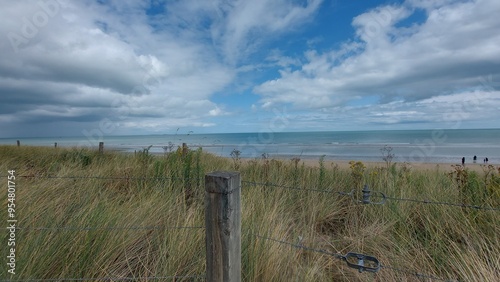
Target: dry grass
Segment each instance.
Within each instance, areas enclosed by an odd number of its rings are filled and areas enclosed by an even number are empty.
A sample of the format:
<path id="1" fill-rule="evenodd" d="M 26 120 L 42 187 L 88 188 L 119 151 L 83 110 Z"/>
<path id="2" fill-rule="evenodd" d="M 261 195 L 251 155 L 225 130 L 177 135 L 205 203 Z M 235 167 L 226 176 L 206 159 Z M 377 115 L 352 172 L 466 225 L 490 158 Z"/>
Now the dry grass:
<path id="1" fill-rule="evenodd" d="M 449 206 L 390 201 L 383 205 L 359 205 L 349 197 L 339 195 L 333 191 L 350 191 L 366 183 L 373 189 L 395 197 L 500 207 L 498 168 L 490 169 L 484 172 L 467 171 L 464 183 L 464 173 L 452 169 L 412 170 L 406 165 L 364 167 L 360 164 L 344 168 L 320 162 L 314 168 L 296 160 L 254 160 L 238 162 L 191 150 L 185 157 L 179 151 L 166 156 L 151 156 L 147 151 L 136 154 L 106 153 L 102 155 L 86 150 L 2 146 L 0 150 L 0 175 L 6 175 L 7 170 L 15 169 L 18 177 L 16 181 L 17 218 L 19 226 L 26 228 L 16 231 L 17 253 L 16 275 L 8 276 L 5 265 L 0 268 L 0 279 L 40 279 L 126 277 L 142 281 L 149 277 L 205 275 L 204 229 L 173 229 L 165 227 L 183 226 L 195 227 L 204 225 L 203 174 L 216 170 L 233 170 L 237 164 L 244 180 L 242 189 L 242 276 L 244 281 L 429 281 L 414 274 L 419 273 L 434 277 L 464 281 L 497 281 L 500 274 L 500 212 L 459 208 Z M 338 254 L 357 252 L 377 257 L 384 266 L 378 273 L 359 273 L 337 258 L 293 247 L 256 236 L 256 234 Z M 0 234 L 5 249 L 8 235 L 5 229 Z M 101 176 L 106 178 L 71 178 L 71 176 Z M 0 202 L 6 203 L 6 193 L 0 193 Z M 331 194 L 306 189 L 332 190 Z M 191 281 L 192 278 L 178 278 L 171 281 Z M 64 228 L 38 230 L 33 227 Z M 102 227 L 82 231 L 83 227 Z M 282 187 L 269 186 L 264 183 L 272 183 Z M 302 189 L 288 189 L 284 187 L 298 187 Z"/>

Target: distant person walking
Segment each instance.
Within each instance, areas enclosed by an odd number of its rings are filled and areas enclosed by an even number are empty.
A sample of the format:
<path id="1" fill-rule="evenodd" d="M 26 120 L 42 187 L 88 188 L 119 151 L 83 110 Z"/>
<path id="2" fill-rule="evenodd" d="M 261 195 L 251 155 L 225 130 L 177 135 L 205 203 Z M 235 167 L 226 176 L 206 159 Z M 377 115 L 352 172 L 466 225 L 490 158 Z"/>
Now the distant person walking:
<path id="1" fill-rule="evenodd" d="M 464 167 L 465 163 L 465 157 L 463 157 L 462 160 L 462 164 Z"/>
<path id="2" fill-rule="evenodd" d="M 477 157 L 475 154 L 473 158 L 473 163 L 476 163 L 477 159 Z"/>

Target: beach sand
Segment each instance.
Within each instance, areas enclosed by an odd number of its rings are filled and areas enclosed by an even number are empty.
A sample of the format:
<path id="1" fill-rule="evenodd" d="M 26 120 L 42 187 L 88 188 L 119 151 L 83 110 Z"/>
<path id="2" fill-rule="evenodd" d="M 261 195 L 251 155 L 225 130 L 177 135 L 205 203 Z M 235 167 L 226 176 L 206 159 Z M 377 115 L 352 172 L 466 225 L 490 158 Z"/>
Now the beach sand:
<path id="1" fill-rule="evenodd" d="M 434 171 L 438 170 L 444 172 L 450 172 L 455 170 L 452 166 L 462 166 L 460 162 L 454 163 L 428 163 L 414 162 L 406 164 L 413 170 L 424 171 Z M 350 167 L 349 160 L 325 160 L 324 163 L 325 168 L 329 169 L 336 165 L 340 169 L 344 169 L 348 170 Z M 484 164 L 482 161 L 475 163 L 465 163 L 465 167 L 471 171 L 479 172 L 483 172 L 482 166 L 487 165 L 492 165 L 496 168 L 500 167 L 500 164 L 489 163 L 491 164 Z M 313 167 L 319 167 L 319 158 L 315 159 L 311 158 L 300 159 L 300 166 L 303 162 L 305 166 Z M 373 161 L 361 161 L 367 168 L 386 167 L 386 163 L 382 161 L 375 162 Z M 269 160 L 275 159 L 287 163 L 292 162 L 290 158 L 271 158 Z M 241 158 L 241 161 L 246 162 L 256 160 L 255 158 Z M 107 150 L 123 152 L 123 150 L 116 148 L 111 148 Z M 164 153 L 151 153 L 158 156 L 164 155 Z M 403 163 L 397 162 L 392 162 L 399 166 L 403 165 Z M 222 157 L 231 160 L 233 159 L 230 157 Z M 358 159 L 353 161 L 359 161 Z"/>
<path id="2" fill-rule="evenodd" d="M 444 172 L 449 172 L 454 171 L 453 165 L 454 166 L 456 165 L 461 166 L 460 162 L 456 164 L 446 163 L 411 163 L 407 164 L 414 170 L 423 171 L 434 171 L 438 170 Z M 349 161 L 342 160 L 338 160 L 334 161 L 325 160 L 324 163 L 325 168 L 330 168 L 333 166 L 337 165 L 339 169 L 349 169 L 350 167 Z M 484 172 L 481 165 L 485 165 L 482 163 L 473 163 L 467 164 L 466 162 L 465 167 L 471 171 L 480 172 Z M 301 159 L 300 164 L 304 163 L 304 165 L 312 167 L 319 167 L 319 159 Z M 386 167 L 386 162 L 379 162 L 361 161 L 367 168 L 382 167 Z M 277 159 L 286 162 L 291 162 L 291 159 Z M 397 166 L 404 165 L 401 163 L 396 163 Z M 492 164 L 496 167 L 499 166 Z"/>

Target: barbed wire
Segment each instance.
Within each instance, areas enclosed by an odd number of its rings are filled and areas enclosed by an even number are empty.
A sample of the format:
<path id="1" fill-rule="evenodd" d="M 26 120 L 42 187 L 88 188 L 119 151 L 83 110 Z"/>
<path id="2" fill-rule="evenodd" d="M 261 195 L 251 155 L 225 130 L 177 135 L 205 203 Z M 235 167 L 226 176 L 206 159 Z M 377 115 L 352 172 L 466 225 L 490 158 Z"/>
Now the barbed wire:
<path id="1" fill-rule="evenodd" d="M 105 227 L 15 227 L 16 231 L 17 230 L 49 231 L 95 231 L 102 230 L 113 231 L 118 230 L 122 231 L 129 230 L 158 230 L 181 229 L 204 229 L 204 226 L 142 226 L 122 227 L 108 226 L 110 227 L 103 226 Z"/>
<path id="2" fill-rule="evenodd" d="M 372 197 L 375 197 L 384 198 L 388 200 L 419 203 L 424 204 L 443 205 L 455 207 L 467 208 L 479 210 L 496 211 L 500 211 L 500 206 L 499 208 L 495 207 L 488 207 L 476 205 L 471 205 L 460 203 L 453 203 L 445 202 L 433 201 L 416 199 L 404 198 L 400 198 L 388 196 L 372 195 Z"/>
<path id="3" fill-rule="evenodd" d="M 329 189 L 315 189 L 296 187 L 285 186 L 277 184 L 269 183 L 263 183 L 247 181 L 240 181 L 243 183 L 252 185 L 256 185 L 267 186 L 281 189 L 301 191 L 308 192 L 314 192 L 336 194 L 343 196 L 347 196 L 351 197 L 353 201 L 357 203 L 370 204 L 383 204 L 387 200 L 402 201 L 418 203 L 426 204 L 445 205 L 454 207 L 469 208 L 479 210 L 496 211 L 500 211 L 500 207 L 488 207 L 476 205 L 470 205 L 462 203 L 456 203 L 433 201 L 416 199 L 404 198 L 399 198 L 390 196 L 386 196 L 384 193 L 373 191 L 368 190 L 368 192 L 376 192 L 376 194 L 370 194 L 369 197 L 375 197 L 384 199 L 382 202 L 370 202 L 363 199 L 363 201 L 354 199 L 354 190 L 349 191 L 351 192 L 328 190 Z"/>
<path id="4" fill-rule="evenodd" d="M 168 180 L 173 181 L 177 180 L 190 181 L 203 181 L 205 178 L 184 178 L 180 177 L 176 178 L 172 177 L 146 177 L 124 176 L 119 177 L 107 176 L 44 176 L 36 175 L 32 176 L 28 175 L 19 175 L 15 177 L 25 178 L 58 179 L 87 179 L 110 180 L 141 180 L 145 181 L 152 180 Z M 411 202 L 425 204 L 445 205 L 455 207 L 468 208 L 477 210 L 500 211 L 500 207 L 489 207 L 477 205 L 472 205 L 461 203 L 456 203 L 435 201 L 406 198 L 399 198 L 386 195 L 380 192 L 377 193 L 381 195 L 372 194 L 371 197 L 377 197 L 382 198 L 385 200 L 390 200 L 406 202 Z M 354 199 L 354 189 L 348 192 L 344 191 L 338 191 L 326 189 L 317 189 L 297 187 L 287 186 L 272 183 L 268 183 L 247 181 L 241 181 L 242 183 L 257 186 L 257 185 L 289 190 L 335 194 L 342 196 L 349 196 L 356 202 L 361 202 Z M 1 177 L 8 177 L 3 175 Z"/>
<path id="5" fill-rule="evenodd" d="M 366 271 L 371 272 L 377 272 L 381 269 L 386 269 L 394 271 L 400 272 L 420 278 L 435 280 L 439 281 L 454 282 L 459 282 L 459 280 L 451 279 L 446 279 L 431 275 L 421 273 L 407 269 L 399 268 L 394 267 L 381 264 L 375 257 L 354 253 L 348 253 L 345 255 L 338 253 L 334 253 L 321 249 L 317 249 L 305 246 L 301 244 L 296 244 L 292 243 L 282 240 L 272 238 L 249 232 L 249 234 L 262 239 L 290 246 L 297 249 L 301 249 L 326 255 L 331 256 L 342 261 L 346 262 L 350 268 L 356 269 L 360 272 Z M 349 262 L 350 258 L 358 259 L 358 262 L 356 263 Z M 365 262 L 370 262 L 376 264 L 373 266 L 366 266 Z"/>
<path id="6" fill-rule="evenodd" d="M 204 275 L 189 275 L 185 276 L 163 276 L 141 277 L 107 277 L 85 278 L 59 278 L 37 279 L 16 279 L 0 280 L 0 282 L 31 282 L 54 281 L 127 281 L 146 280 L 175 279 L 204 279 L 207 277 Z"/>
<path id="7" fill-rule="evenodd" d="M 272 238 L 249 232 L 250 235 L 263 239 L 275 242 L 282 244 L 288 245 L 295 248 L 314 252 L 331 256 L 335 258 L 340 260 L 345 259 L 345 256 L 339 253 L 334 253 L 321 249 L 316 249 L 305 246 L 301 244 L 296 244 L 292 243 L 282 240 Z"/>
<path id="8" fill-rule="evenodd" d="M 197 178 L 173 177 L 148 177 L 126 176 L 84 176 L 86 175 L 80 176 L 56 176 L 44 175 L 46 176 L 40 175 L 16 175 L 16 178 L 27 178 L 50 179 L 86 179 L 109 180 L 173 180 L 171 181 L 180 180 L 203 180 L 203 177 Z M 0 178 L 7 177 L 6 175 L 0 175 Z"/>
<path id="9" fill-rule="evenodd" d="M 205 178 L 186 178 L 178 177 L 180 178 L 164 177 L 141 177 L 127 176 L 123 177 L 97 176 L 33 176 L 19 175 L 15 177 L 30 178 L 55 179 L 87 179 L 110 180 L 141 180 L 145 181 L 150 180 L 169 180 L 173 181 L 177 180 L 192 181 L 203 181 Z M 399 198 L 386 195 L 380 192 L 377 193 L 381 195 L 374 194 L 369 196 L 382 198 L 385 200 L 390 200 L 426 204 L 443 205 L 455 207 L 468 208 L 477 210 L 496 211 L 500 211 L 500 207 L 488 207 L 477 205 L 472 205 L 460 203 L 443 202 L 408 198 Z M 352 198 L 354 202 L 362 202 L 354 199 L 354 189 L 348 192 L 344 191 L 339 191 L 324 189 L 316 189 L 286 186 L 277 184 L 247 181 L 241 181 L 241 183 L 257 186 L 257 185 L 289 190 L 335 194 L 342 196 L 348 196 Z M 8 177 L 2 175 L 1 177 Z"/>
<path id="10" fill-rule="evenodd" d="M 345 255 L 338 253 L 334 253 L 327 251 L 323 249 L 317 249 L 305 246 L 301 244 L 296 244 L 285 241 L 264 236 L 250 232 L 250 234 L 256 237 L 267 240 L 290 246 L 295 248 L 318 253 L 325 255 L 331 256 L 335 258 L 343 261 L 347 263 L 348 267 L 356 269 L 361 273 L 361 272 L 365 271 L 374 273 L 379 271 L 380 267 L 379 261 L 374 257 L 356 253 L 350 252 Z M 355 262 L 352 262 L 352 259 L 355 259 Z"/>
<path id="11" fill-rule="evenodd" d="M 376 272 L 380 269 L 385 269 L 405 273 L 419 278 L 455 282 L 459 280 L 444 279 L 435 276 L 421 273 L 406 269 L 389 266 L 380 264 L 376 258 L 360 254 L 350 253 L 344 255 L 327 251 L 323 249 L 317 249 L 306 246 L 264 236 L 250 232 L 251 235 L 263 239 L 290 246 L 295 248 L 327 255 L 346 262 L 350 268 L 354 268 L 360 271 Z M 133 226 L 129 227 L 107 226 L 95 227 L 17 227 L 16 230 L 24 230 L 45 231 L 49 230 L 64 231 L 81 231 L 104 230 L 153 230 L 176 229 L 204 229 L 204 226 Z M 30 176 L 23 175 L 15 177 L 58 179 L 94 179 L 115 180 L 119 179 L 126 180 L 172 180 L 176 179 L 187 180 L 201 180 L 204 178 L 182 178 L 160 177 L 117 177 L 95 176 Z M 481 210 L 485 210 L 500 211 L 500 208 L 492 207 L 483 207 L 476 205 L 471 205 L 415 199 L 387 196 L 381 192 L 369 191 L 374 193 L 370 197 L 380 197 L 386 200 L 400 201 L 427 204 L 447 205 L 449 206 L 471 208 Z M 253 185 L 258 185 L 290 190 L 335 194 L 343 196 L 348 196 L 358 203 L 363 203 L 354 199 L 354 190 L 349 192 L 324 189 L 313 189 L 287 186 L 270 183 L 263 183 L 247 181 L 240 181 L 243 183 Z M 0 280 L 1 281 L 79 281 L 102 280 L 120 281 L 133 280 L 138 278 L 132 278 L 105 277 L 101 278 L 65 278 L 43 279 L 15 280 Z M 166 276 L 162 277 L 146 277 L 141 279 L 149 280 L 168 279 L 197 278 L 204 278 L 204 276 Z M 358 263 L 349 262 L 353 259 L 357 259 Z M 375 263 L 375 267 L 368 266 Z M 363 262 L 369 262 L 367 266 Z"/>
<path id="12" fill-rule="evenodd" d="M 282 189 L 289 190 L 316 192 L 322 193 L 337 194 L 343 196 L 351 196 L 353 192 L 353 190 L 349 192 L 342 191 L 338 191 L 323 189 L 317 189 L 305 188 L 297 187 L 285 186 L 276 184 L 268 183 L 263 183 L 247 181 L 241 181 L 241 183 L 246 183 L 244 184 L 267 186 Z"/>
<path id="13" fill-rule="evenodd" d="M 412 271 L 405 269 L 399 268 L 383 265 L 381 263 L 381 268 L 383 268 L 398 272 L 406 273 L 406 274 L 410 275 L 423 279 L 428 279 L 440 281 L 451 282 L 459 282 L 459 280 L 451 279 L 446 279 L 435 276 Z"/>

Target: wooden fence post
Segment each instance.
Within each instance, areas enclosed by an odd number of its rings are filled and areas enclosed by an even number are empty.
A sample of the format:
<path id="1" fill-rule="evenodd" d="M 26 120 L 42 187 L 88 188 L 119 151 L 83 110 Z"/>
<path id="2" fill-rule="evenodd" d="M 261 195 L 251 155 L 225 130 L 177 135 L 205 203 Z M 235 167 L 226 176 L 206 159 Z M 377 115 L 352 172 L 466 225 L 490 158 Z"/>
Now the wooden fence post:
<path id="1" fill-rule="evenodd" d="M 20 140 L 16 140 L 18 141 L 16 142 L 18 147 L 20 146 Z"/>
<path id="2" fill-rule="evenodd" d="M 99 142 L 99 153 L 102 154 L 104 149 L 104 142 Z"/>
<path id="3" fill-rule="evenodd" d="M 208 282 L 241 282 L 241 202 L 240 198 L 241 192 L 240 172 L 213 172 L 205 175 L 205 218 L 206 240 L 206 259 L 207 275 L 206 277 Z"/>

